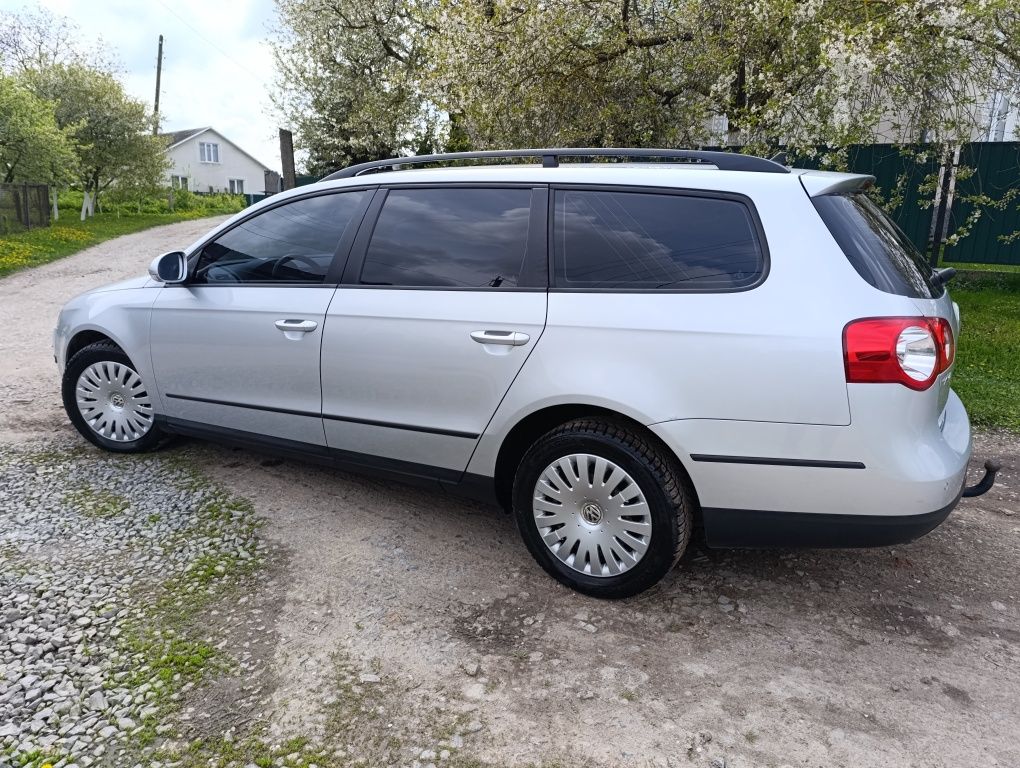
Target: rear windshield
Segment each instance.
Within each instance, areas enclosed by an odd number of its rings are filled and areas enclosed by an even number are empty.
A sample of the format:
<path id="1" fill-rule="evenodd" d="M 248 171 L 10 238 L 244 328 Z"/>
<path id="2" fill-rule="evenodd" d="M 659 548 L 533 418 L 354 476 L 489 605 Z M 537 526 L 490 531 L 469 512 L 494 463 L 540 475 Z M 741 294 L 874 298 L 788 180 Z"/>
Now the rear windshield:
<path id="1" fill-rule="evenodd" d="M 814 205 L 833 236 L 854 268 L 870 284 L 881 291 L 913 298 L 935 298 L 943 294 L 943 288 L 933 280 L 933 272 L 925 257 L 886 213 L 863 193 L 823 195 L 813 199 Z"/>

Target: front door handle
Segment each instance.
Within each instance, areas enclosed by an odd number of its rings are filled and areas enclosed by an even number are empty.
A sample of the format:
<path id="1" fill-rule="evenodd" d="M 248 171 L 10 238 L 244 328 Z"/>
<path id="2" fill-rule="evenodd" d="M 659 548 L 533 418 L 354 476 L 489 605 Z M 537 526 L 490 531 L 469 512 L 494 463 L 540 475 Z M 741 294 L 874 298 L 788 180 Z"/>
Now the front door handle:
<path id="1" fill-rule="evenodd" d="M 317 323 L 311 320 L 289 319 L 282 319 L 275 322 L 275 327 L 284 333 L 286 338 L 292 340 L 297 340 L 302 338 L 304 334 L 314 331 L 317 327 Z"/>
<path id="2" fill-rule="evenodd" d="M 317 323 L 309 320 L 283 319 L 275 322 L 276 329 L 287 332 L 293 331 L 305 333 L 317 329 Z"/>
<path id="3" fill-rule="evenodd" d="M 527 344 L 530 339 L 529 335 L 521 332 L 503 331 L 495 330 L 473 331 L 470 335 L 473 340 L 479 343 L 513 346 L 521 346 Z"/>

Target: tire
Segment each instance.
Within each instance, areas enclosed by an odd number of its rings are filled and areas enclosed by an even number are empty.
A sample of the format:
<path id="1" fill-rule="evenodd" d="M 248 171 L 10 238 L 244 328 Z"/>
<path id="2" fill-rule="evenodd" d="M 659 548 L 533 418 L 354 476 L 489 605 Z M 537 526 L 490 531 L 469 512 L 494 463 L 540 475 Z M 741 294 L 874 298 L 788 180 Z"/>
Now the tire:
<path id="1" fill-rule="evenodd" d="M 685 550 L 693 527 L 694 492 L 678 460 L 622 422 L 599 418 L 581 418 L 562 425 L 537 440 L 525 454 L 517 470 L 513 487 L 513 511 L 519 530 L 531 554 L 549 574 L 568 587 L 591 596 L 612 599 L 634 596 L 657 583 L 673 568 Z"/>
<path id="2" fill-rule="evenodd" d="M 155 423 L 151 395 L 131 361 L 117 345 L 108 341 L 100 341 L 89 345 L 76 352 L 66 365 L 62 381 L 62 398 L 67 415 L 80 434 L 94 444 L 108 451 L 120 453 L 140 453 L 155 450 L 164 439 L 164 434 Z"/>

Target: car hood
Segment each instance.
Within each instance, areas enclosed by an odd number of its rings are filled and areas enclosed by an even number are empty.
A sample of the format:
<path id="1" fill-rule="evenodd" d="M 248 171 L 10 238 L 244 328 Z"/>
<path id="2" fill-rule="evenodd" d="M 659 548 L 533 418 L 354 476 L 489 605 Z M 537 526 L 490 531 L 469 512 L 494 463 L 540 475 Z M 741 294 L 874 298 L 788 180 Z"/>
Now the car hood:
<path id="1" fill-rule="evenodd" d="M 161 284 L 151 279 L 148 275 L 144 275 L 113 283 L 98 287 L 87 292 L 90 293 L 98 293 L 136 288 L 155 287 Z"/>

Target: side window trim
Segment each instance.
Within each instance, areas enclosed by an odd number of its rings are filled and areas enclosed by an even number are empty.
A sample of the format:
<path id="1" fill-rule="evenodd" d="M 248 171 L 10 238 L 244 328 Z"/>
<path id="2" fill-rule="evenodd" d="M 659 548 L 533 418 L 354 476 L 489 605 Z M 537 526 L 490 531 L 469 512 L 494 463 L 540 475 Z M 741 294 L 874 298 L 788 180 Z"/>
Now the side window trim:
<path id="1" fill-rule="evenodd" d="M 372 207 L 376 198 L 382 197 L 377 187 L 368 191 L 346 228 L 340 240 L 332 261 L 326 274 L 324 282 L 335 287 L 339 284 L 358 234 L 362 227 L 367 214 Z"/>
<path id="2" fill-rule="evenodd" d="M 345 229 L 335 250 L 323 281 L 319 282 L 300 282 L 296 281 L 235 283 L 200 283 L 204 287 L 214 287 L 218 285 L 226 287 L 273 287 L 336 288 L 345 263 L 349 257 L 352 245 L 373 200 L 377 197 L 378 185 L 361 185 L 325 190 L 318 190 L 312 193 L 288 198 L 273 205 L 266 206 L 234 222 L 228 227 L 217 231 L 202 241 L 187 254 L 189 277 L 203 251 L 208 245 L 237 227 L 271 210 L 299 201 L 317 197 L 342 194 L 350 192 L 367 192 Z"/>
<path id="3" fill-rule="evenodd" d="M 531 183 L 469 182 L 419 184 L 396 183 L 380 187 L 363 219 L 339 282 L 345 288 L 355 288 L 368 290 L 441 291 L 484 291 L 489 289 L 457 286 L 382 286 L 360 284 L 360 277 L 367 251 L 386 198 L 391 190 L 452 189 L 453 188 L 472 189 L 494 188 L 499 189 L 531 189 L 531 198 L 528 243 L 524 265 L 517 286 L 499 289 L 499 292 L 531 292 L 548 290 L 551 266 L 548 236 L 548 208 L 551 198 L 548 185 Z M 525 279 L 530 284 L 524 285 Z"/>
<path id="4" fill-rule="evenodd" d="M 736 192 L 671 187 L 562 183 L 549 184 L 547 238 L 549 292 L 561 293 L 640 293 L 671 294 L 737 293 L 757 289 L 767 280 L 771 266 L 770 252 L 764 229 L 756 207 L 750 197 Z M 634 287 L 571 287 L 557 284 L 556 274 L 555 225 L 555 192 L 575 190 L 614 193 L 655 194 L 694 197 L 742 203 L 747 210 L 761 250 L 763 264 L 760 277 L 752 284 L 735 288 L 675 288 L 653 289 Z"/>
<path id="5" fill-rule="evenodd" d="M 368 247 L 375 230 L 384 203 L 389 193 L 389 188 L 382 187 L 377 190 L 362 220 L 340 278 L 339 283 L 345 287 L 373 287 L 359 285 L 358 282 Z"/>

